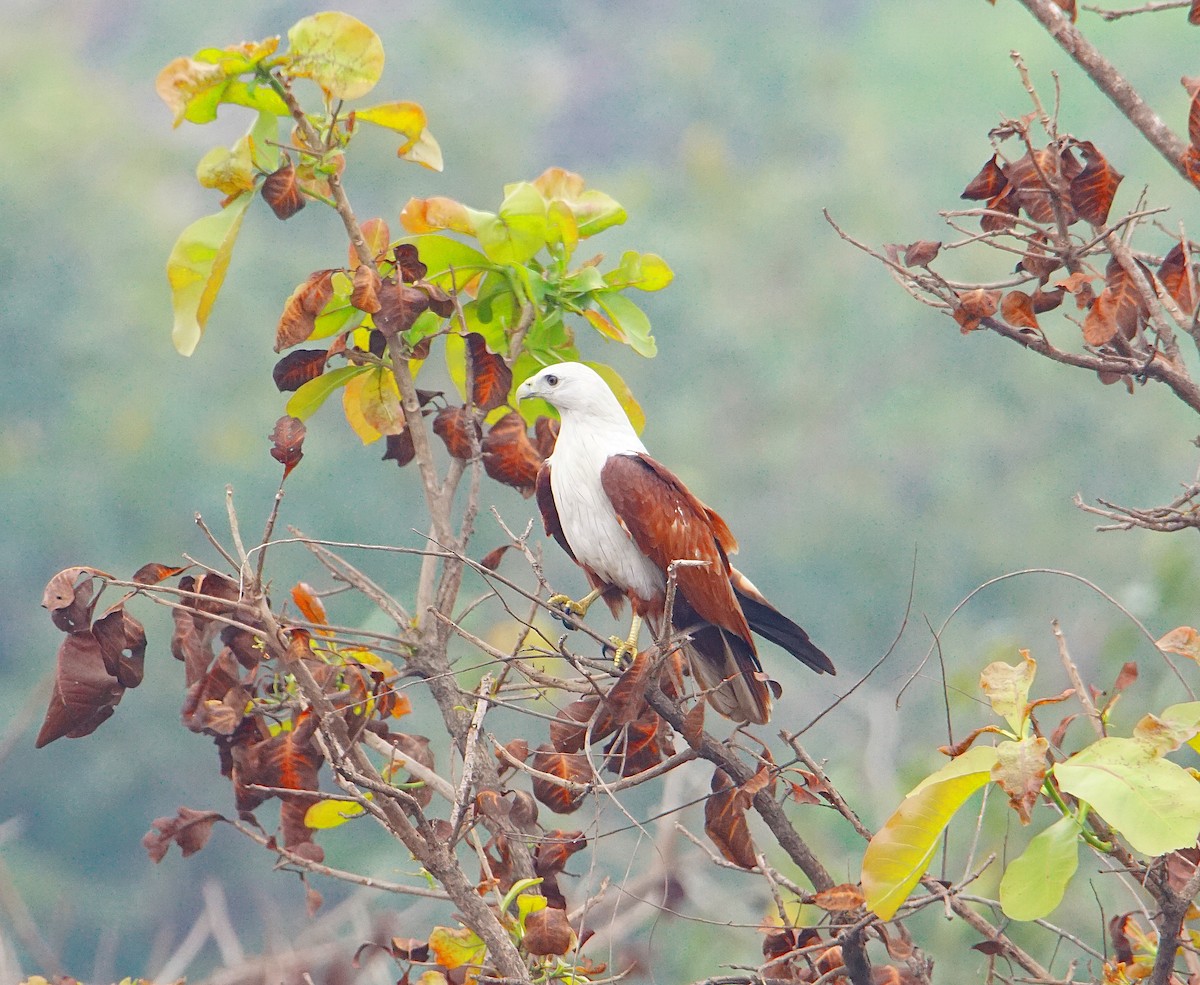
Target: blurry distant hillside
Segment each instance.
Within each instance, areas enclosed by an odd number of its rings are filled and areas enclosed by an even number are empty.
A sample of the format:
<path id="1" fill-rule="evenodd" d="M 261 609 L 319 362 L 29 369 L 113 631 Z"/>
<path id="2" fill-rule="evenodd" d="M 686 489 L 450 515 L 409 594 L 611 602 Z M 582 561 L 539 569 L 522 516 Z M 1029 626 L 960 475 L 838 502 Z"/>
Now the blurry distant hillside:
<path id="1" fill-rule="evenodd" d="M 1062 129 L 1095 142 L 1126 177 L 1115 210 L 1125 210 L 1147 184 L 1151 204 L 1186 203 L 1164 221 L 1200 230 L 1194 194 L 1144 147 L 1014 4 L 765 0 L 759 3 L 410 1 L 344 3 L 380 33 L 391 56 L 381 91 L 422 102 L 446 157 L 444 175 L 394 163 L 388 143 L 362 141 L 349 190 L 359 216 L 395 217 L 410 195 L 446 194 L 486 209 L 498 203 L 503 185 L 560 164 L 624 203 L 631 221 L 599 242 L 610 254 L 632 245 L 664 255 L 677 274 L 671 289 L 646 299 L 661 353 L 646 363 L 587 338 L 589 357 L 614 360 L 647 409 L 646 444 L 723 514 L 740 539 L 746 570 L 836 658 L 841 675 L 830 685 L 782 672 L 781 725 L 805 723 L 871 665 L 899 629 L 915 568 L 914 608 L 897 653 L 828 733 L 816 728 L 805 741 L 841 776 L 855 776 L 869 824 L 888 813 L 909 774 L 894 782 L 881 768 L 902 753 L 892 714 L 893 696 L 931 643 L 923 616 L 938 626 L 956 602 L 986 578 L 1020 567 L 1063 567 L 1105 586 L 1156 632 L 1195 619 L 1191 544 L 1140 534 L 1099 536 L 1069 501 L 1075 491 L 1141 505 L 1166 501 L 1196 469 L 1195 421 L 1164 397 L 1059 372 L 910 301 L 879 268 L 838 240 L 820 216 L 823 206 L 856 235 L 876 243 L 946 236 L 939 219 L 991 151 L 985 134 L 1001 115 L 1028 109 L 1008 51 L 1019 48 L 1044 91 L 1063 73 Z M 59 637 L 37 605 L 46 577 L 74 562 L 129 573 L 146 561 L 173 562 L 182 543 L 206 557 L 194 512 L 222 527 L 225 484 L 232 484 L 246 525 L 257 530 L 277 480 L 266 438 L 283 402 L 270 382 L 273 328 L 283 299 L 310 270 L 345 262 L 314 244 L 335 225 L 327 210 L 309 209 L 282 228 L 260 212 L 248 225 L 206 337 L 190 361 L 173 352 L 163 263 L 180 228 L 216 205 L 191 177 L 195 162 L 214 141 L 241 133 L 246 118 L 174 132 L 152 85 L 161 64 L 207 45 L 277 33 L 316 8 L 288 1 L 265 4 L 8 0 L 1 46 L 0 332 L 9 369 L 0 397 L 0 727 L 38 705 Z M 188 930 L 202 882 L 220 877 L 245 920 L 248 945 L 276 910 L 302 907 L 300 891 L 224 835 L 197 857 L 151 866 L 138 843 L 150 820 L 179 806 L 230 808 L 228 789 L 187 764 L 213 752 L 174 728 L 180 670 L 166 651 L 167 621 L 153 615 L 146 685 L 129 696 L 96 738 L 33 750 L 34 718 L 0 765 L 0 876 L 78 975 L 144 973 Z M 1049 620 L 1060 617 L 1080 662 L 1110 679 L 1124 658 L 1106 658 L 1106 642 L 1134 639 L 1121 615 L 1077 584 L 1036 575 L 989 591 L 962 613 L 942 643 L 952 685 L 971 688 L 981 662 L 1021 645 L 1050 656 Z M 415 479 L 362 448 L 331 411 L 312 421 L 303 465 L 289 482 L 283 521 L 332 539 L 419 544 L 399 504 L 413 497 Z M 1195 73 L 1193 38 L 1146 21 L 1090 29 L 1154 105 L 1186 111 L 1177 77 Z M 495 505 L 518 528 L 533 514 L 533 505 L 494 487 Z M 281 556 L 280 583 L 314 574 L 300 553 Z M 250 281 L 273 284 L 274 305 L 245 304 Z M 910 701 L 939 701 L 940 683 L 927 671 Z M 580 579 L 565 563 L 550 570 L 574 591 Z M 484 522 L 479 553 L 499 542 Z M 38 971 L 34 956 L 17 955 L 17 968 Z"/>

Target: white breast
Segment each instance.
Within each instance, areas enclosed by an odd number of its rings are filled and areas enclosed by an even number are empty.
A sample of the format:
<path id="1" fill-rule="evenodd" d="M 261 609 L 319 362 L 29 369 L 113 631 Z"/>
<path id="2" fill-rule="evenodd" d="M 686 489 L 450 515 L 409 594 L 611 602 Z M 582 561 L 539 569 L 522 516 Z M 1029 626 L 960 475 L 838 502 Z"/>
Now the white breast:
<path id="1" fill-rule="evenodd" d="M 614 449 L 612 440 L 606 440 L 602 432 L 576 433 L 565 442 L 561 433 L 550 463 L 551 485 L 563 533 L 577 560 L 607 582 L 647 600 L 662 593 L 665 583 L 662 572 L 645 557 L 622 526 L 601 484 L 601 469 L 612 454 L 628 454 L 642 451 L 642 447 Z"/>

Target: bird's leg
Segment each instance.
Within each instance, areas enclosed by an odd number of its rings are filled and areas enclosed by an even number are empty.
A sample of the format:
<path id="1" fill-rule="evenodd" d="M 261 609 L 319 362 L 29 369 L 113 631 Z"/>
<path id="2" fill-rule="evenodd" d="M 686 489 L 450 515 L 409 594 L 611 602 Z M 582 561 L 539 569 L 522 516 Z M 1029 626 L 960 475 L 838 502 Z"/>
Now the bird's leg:
<path id="1" fill-rule="evenodd" d="M 623 640 L 619 637 L 613 636 L 609 642 L 614 651 L 614 664 L 618 670 L 623 670 L 638 653 L 638 639 L 643 618 L 635 614 L 632 621 L 631 629 L 628 636 Z"/>
<path id="2" fill-rule="evenodd" d="M 595 600 L 601 596 L 603 589 L 594 589 L 578 601 L 573 600 L 568 596 L 556 593 L 548 598 L 547 603 L 552 609 L 556 608 L 562 611 L 561 622 L 569 628 L 575 628 L 575 623 L 570 617 L 574 616 L 583 617 Z"/>

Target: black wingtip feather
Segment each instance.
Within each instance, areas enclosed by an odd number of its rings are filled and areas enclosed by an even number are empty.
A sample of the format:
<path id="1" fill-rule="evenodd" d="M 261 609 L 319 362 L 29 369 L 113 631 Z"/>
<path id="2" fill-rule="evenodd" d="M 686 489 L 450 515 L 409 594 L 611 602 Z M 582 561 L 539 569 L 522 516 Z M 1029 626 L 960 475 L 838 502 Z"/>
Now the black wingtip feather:
<path id="1" fill-rule="evenodd" d="M 803 628 L 771 606 L 738 589 L 735 584 L 735 593 L 752 631 L 789 652 L 818 673 L 836 674 L 836 670 L 829 657 L 813 643 Z"/>

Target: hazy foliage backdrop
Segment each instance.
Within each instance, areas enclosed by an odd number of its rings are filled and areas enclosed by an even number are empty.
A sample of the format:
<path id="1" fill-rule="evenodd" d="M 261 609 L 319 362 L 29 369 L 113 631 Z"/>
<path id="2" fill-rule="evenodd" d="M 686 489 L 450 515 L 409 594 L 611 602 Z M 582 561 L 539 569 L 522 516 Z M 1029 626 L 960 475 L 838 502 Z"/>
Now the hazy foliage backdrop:
<path id="1" fill-rule="evenodd" d="M 806 738 L 874 826 L 892 810 L 907 781 L 930 770 L 941 735 L 898 735 L 892 699 L 932 642 L 928 630 L 980 581 L 1017 567 L 1064 567 L 1102 584 L 1158 633 L 1194 619 L 1191 544 L 1145 534 L 1099 535 L 1069 501 L 1075 490 L 1134 504 L 1166 501 L 1195 470 L 1194 424 L 1181 405 L 1055 371 L 985 333 L 962 337 L 953 322 L 905 298 L 879 268 L 835 238 L 820 210 L 871 242 L 943 237 L 937 208 L 950 208 L 989 150 L 985 134 L 1000 116 L 1028 108 L 1008 52 L 1019 48 L 1045 94 L 1063 72 L 1062 129 L 1094 140 L 1125 175 L 1118 211 L 1149 184 L 1151 204 L 1186 203 L 1166 221 L 1197 227 L 1193 198 L 1014 5 L 773 0 L 756 4 L 599 2 L 345 2 L 343 8 L 373 24 L 391 54 L 383 88 L 423 103 L 446 157 L 442 176 L 393 163 L 384 140 L 349 187 L 359 216 L 394 217 L 409 196 L 441 194 L 490 207 L 504 182 L 533 177 L 552 164 L 572 169 L 625 204 L 632 219 L 603 245 L 614 255 L 627 244 L 662 254 L 677 272 L 670 290 L 646 298 L 661 352 L 654 361 L 589 349 L 615 362 L 647 409 L 646 443 L 731 523 L 754 579 L 834 657 L 841 674 L 832 684 L 777 669 L 786 656 L 766 654 L 786 688 L 777 723 L 798 728 L 866 672 L 900 626 L 916 564 L 913 613 L 898 651 L 837 720 Z M 162 620 L 153 622 L 146 686 L 128 696 L 101 740 L 32 750 L 33 729 L 59 636 L 36 605 L 47 576 L 82 557 L 124 575 L 150 557 L 167 563 L 198 512 L 219 520 L 227 482 L 253 528 L 274 490 L 266 437 L 283 404 L 270 382 L 273 324 L 290 289 L 312 269 L 345 263 L 313 246 L 336 220 L 327 210 L 306 209 L 282 235 L 262 215 L 248 225 L 204 343 L 190 361 L 174 354 L 163 264 L 178 229 L 214 206 L 190 176 L 214 134 L 172 130 L 152 83 L 161 64 L 204 45 L 273 34 L 315 8 L 298 3 L 7 2 L 0 48 L 0 167 L 0 324 L 9 375 L 0 393 L 0 722 L 25 729 L 0 765 L 1 926 L 18 896 L 82 978 L 101 952 L 100 974 L 154 973 L 153 957 L 185 933 L 204 880 L 223 879 L 253 943 L 273 910 L 301 907 L 299 890 L 231 840 L 192 859 L 151 866 L 138 843 L 150 820 L 182 803 L 227 809 L 228 789 L 188 763 L 213 752 L 173 727 L 178 693 Z M 942 642 L 950 683 L 972 694 L 979 667 L 1022 646 L 1051 655 L 1050 619 L 1060 617 L 1082 667 L 1110 680 L 1137 639 L 1121 615 L 1078 584 L 1037 574 L 988 591 L 964 611 Z M 377 460 L 331 411 L 311 421 L 305 464 L 290 481 L 283 517 L 314 536 L 418 544 L 416 478 Z M 1177 82 L 1195 38 L 1144 18 L 1091 33 L 1178 130 L 1187 108 Z M 518 527 L 533 513 L 531 504 L 490 485 L 496 506 Z M 909 696 L 939 718 L 940 685 L 929 669 Z M 275 284 L 275 305 L 247 306 L 250 282 Z M 551 571 L 573 592 L 580 577 L 556 556 Z M 375 836 L 362 832 L 339 850 L 366 852 Z M 399 562 L 366 561 L 388 579 Z"/>

